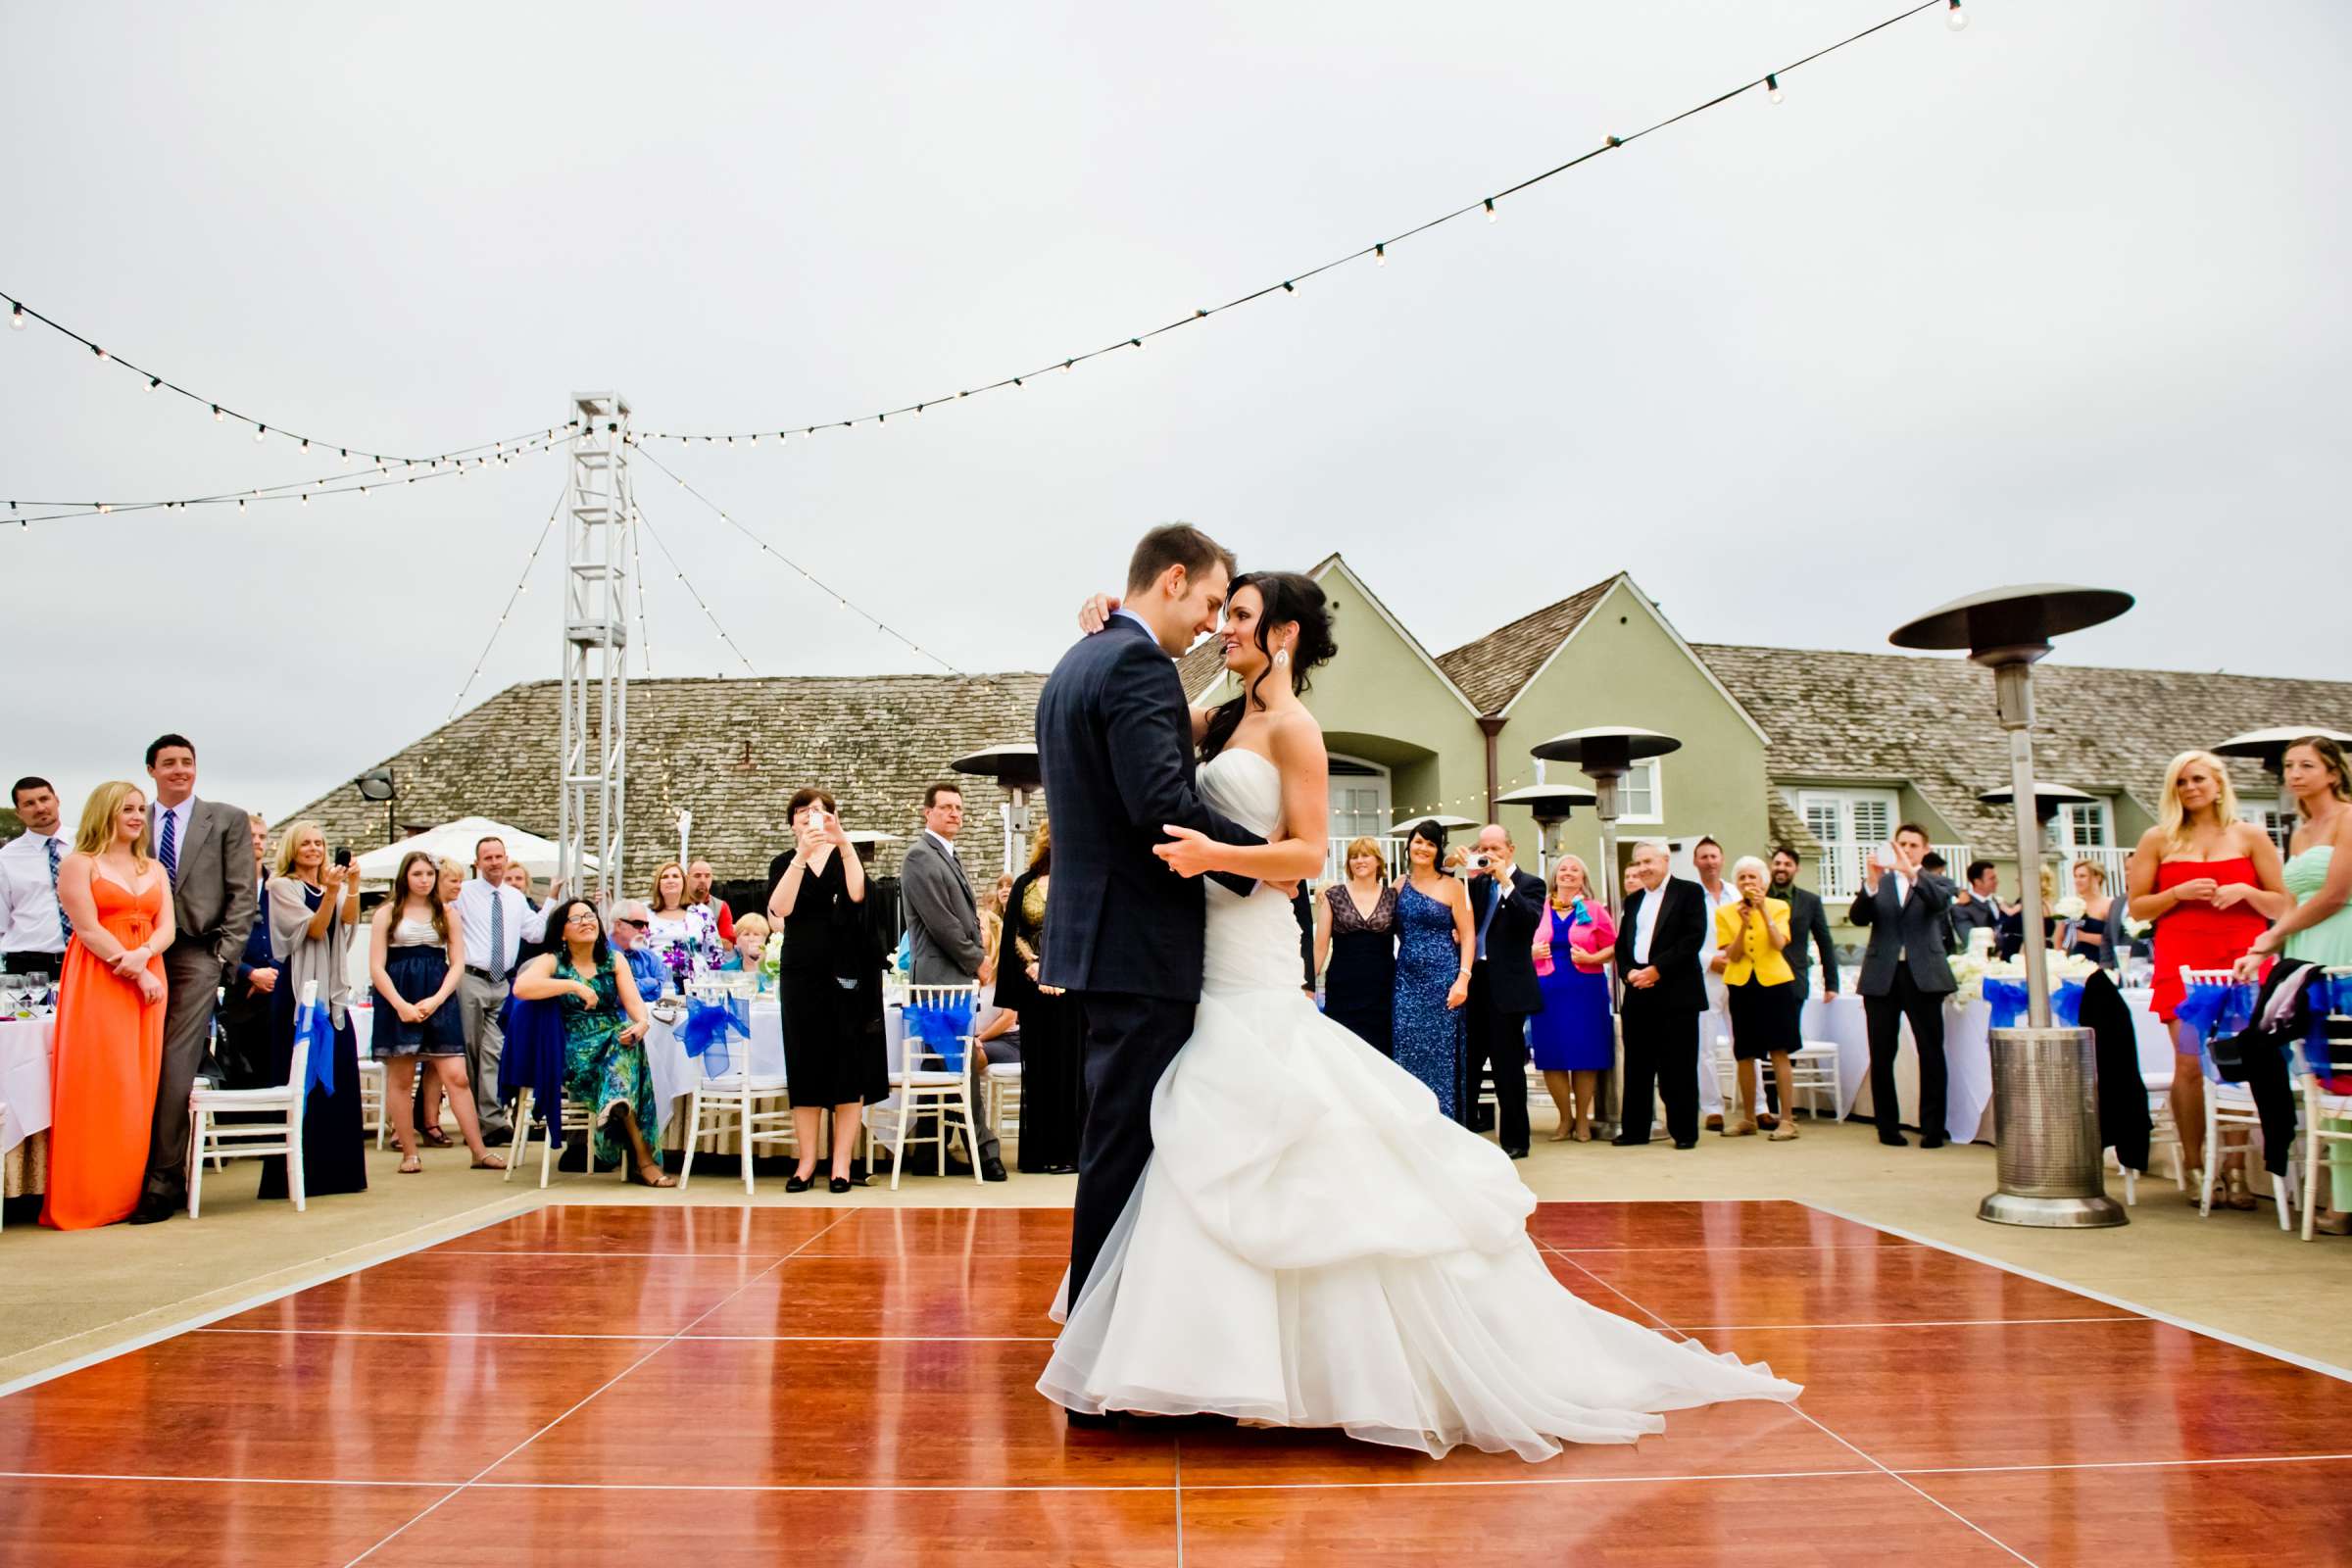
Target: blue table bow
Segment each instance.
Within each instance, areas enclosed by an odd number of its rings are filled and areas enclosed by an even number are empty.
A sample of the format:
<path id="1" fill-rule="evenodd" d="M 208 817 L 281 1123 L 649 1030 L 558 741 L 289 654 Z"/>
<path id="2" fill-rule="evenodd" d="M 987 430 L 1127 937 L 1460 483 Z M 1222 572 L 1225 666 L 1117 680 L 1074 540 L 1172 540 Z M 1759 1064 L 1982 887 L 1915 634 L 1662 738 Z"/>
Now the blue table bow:
<path id="1" fill-rule="evenodd" d="M 732 998 L 716 1002 L 689 999 L 686 1017 L 676 1034 L 688 1057 L 700 1060 L 705 1077 L 723 1077 L 732 1070 L 731 1051 L 727 1043 L 730 1036 L 749 1037 L 750 1007 L 749 999 Z"/>
<path id="2" fill-rule="evenodd" d="M 920 1041 L 941 1057 L 949 1071 L 962 1071 L 964 1058 L 964 1037 L 971 1031 L 975 1004 L 968 1000 L 958 1003 L 906 1006 L 902 1013 L 906 1039 Z"/>
<path id="3" fill-rule="evenodd" d="M 1982 983 L 1982 994 L 1990 1010 L 1990 1027 L 1996 1029 L 2013 1028 L 2028 1011 L 2028 991 L 2026 981 L 1987 977 Z M 2079 1024 L 2083 989 L 2080 981 L 2066 980 L 2053 990 L 2051 997 L 2052 1019 L 2058 1024 L 2071 1027 Z"/>
<path id="4" fill-rule="evenodd" d="M 316 1089 L 331 1098 L 335 1090 L 336 1033 L 330 1022 L 328 1004 L 322 1000 L 315 1000 L 310 1005 L 300 1010 L 296 1026 L 298 1040 L 306 1041 L 308 1049 L 304 1094 Z"/>

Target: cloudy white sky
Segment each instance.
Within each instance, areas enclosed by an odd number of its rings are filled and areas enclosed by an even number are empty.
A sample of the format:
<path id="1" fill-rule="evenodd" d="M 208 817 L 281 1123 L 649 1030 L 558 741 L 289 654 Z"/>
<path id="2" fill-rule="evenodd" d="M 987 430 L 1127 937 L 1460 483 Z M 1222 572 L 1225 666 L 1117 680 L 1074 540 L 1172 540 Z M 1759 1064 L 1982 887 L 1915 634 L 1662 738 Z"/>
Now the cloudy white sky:
<path id="1" fill-rule="evenodd" d="M 2343 677 L 2352 444 L 2343 438 L 2351 12 L 2330 0 L 2218 6 L 2186 0 L 1970 0 L 1965 33 L 1924 16 L 1727 105 L 1396 252 L 1095 366 L 906 422 L 787 446 L 659 453 L 766 537 L 967 669 L 1045 667 L 1082 592 L 1111 582 L 1136 532 L 1175 515 L 1205 524 L 1254 564 L 1304 564 L 1339 548 L 1426 642 L 1441 649 L 1623 567 L 1691 639 L 1873 649 L 1911 612 L 1996 582 L 2060 578 L 2128 588 L 2138 609 L 2063 650 L 2081 661 Z M 433 452 L 561 419 L 573 388 L 619 388 L 646 429 L 796 428 L 962 387 L 1127 336 L 1398 230 L 1809 52 L 1899 9 L 1899 0 L 1648 0 L 1647 4 L 716 5 L 11 7 L 0 64 L 0 290 L 236 409 L 368 448 Z M 441 722 L 515 580 L 564 477 L 552 457 L 362 502 L 122 515 L 0 532 L 11 651 L 4 772 L 48 772 L 74 801 L 168 726 L 198 738 L 208 795 L 280 812 Z M 327 470 L 280 441 L 262 446 L 39 328 L 0 335 L 0 497 L 148 498 L 270 485 Z M 650 474 L 644 511 L 761 672 L 859 672 L 921 667 Z M 559 670 L 553 549 L 467 699 Z M 737 671 L 677 581 L 655 571 L 647 612 L 658 674 Z"/>

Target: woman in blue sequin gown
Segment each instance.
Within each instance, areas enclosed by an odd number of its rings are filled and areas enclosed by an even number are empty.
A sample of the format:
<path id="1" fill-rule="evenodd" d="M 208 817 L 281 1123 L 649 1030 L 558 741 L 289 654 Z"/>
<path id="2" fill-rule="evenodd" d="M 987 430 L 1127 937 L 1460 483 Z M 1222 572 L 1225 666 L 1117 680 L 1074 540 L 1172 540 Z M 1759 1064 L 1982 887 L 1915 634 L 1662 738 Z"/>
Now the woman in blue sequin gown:
<path id="1" fill-rule="evenodd" d="M 1442 1113 L 1454 1116 L 1462 1072 L 1462 1010 L 1475 953 L 1475 936 L 1464 885 L 1437 868 L 1444 849 L 1441 830 L 1424 822 L 1416 825 L 1407 843 L 1408 872 L 1396 892 L 1396 916 L 1398 930 L 1394 1005 L 1394 1059 L 1437 1094 Z"/>

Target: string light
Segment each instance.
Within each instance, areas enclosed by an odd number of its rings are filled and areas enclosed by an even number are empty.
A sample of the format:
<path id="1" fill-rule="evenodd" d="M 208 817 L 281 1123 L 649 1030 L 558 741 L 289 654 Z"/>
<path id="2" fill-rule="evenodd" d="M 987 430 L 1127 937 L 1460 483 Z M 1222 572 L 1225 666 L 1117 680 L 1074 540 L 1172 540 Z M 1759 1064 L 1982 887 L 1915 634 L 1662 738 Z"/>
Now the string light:
<path id="1" fill-rule="evenodd" d="M 1961 0 L 1948 0 L 1946 19 L 1946 26 L 1953 31 L 1965 30 L 1969 24 L 1969 18 L 1962 6 Z"/>
<path id="2" fill-rule="evenodd" d="M 1784 102 L 1785 94 L 1778 81 L 1777 74 L 1768 73 L 1764 79 L 1768 90 L 1769 101 L 1775 106 Z"/>
<path id="3" fill-rule="evenodd" d="M 257 425 L 252 439 L 257 443 L 264 441 L 268 432 L 268 427 L 264 425 Z"/>
<path id="4" fill-rule="evenodd" d="M 511 592 L 469 674 L 455 694 L 448 718 L 454 719 L 467 693 L 479 675 L 518 598 L 527 592 L 527 579 L 540 555 L 569 493 L 567 483 L 561 491 L 531 549 L 514 588 Z"/>
<path id="5" fill-rule="evenodd" d="M 21 331 L 24 329 L 27 323 L 26 313 L 22 305 L 12 302 L 10 324 L 13 329 Z"/>
<path id="6" fill-rule="evenodd" d="M 1311 269 L 1294 271 L 1217 306 L 1197 307 L 1184 317 L 1082 354 L 1063 354 L 1044 361 L 1040 367 L 957 392 L 957 399 L 1009 387 L 1019 388 L 1047 370 L 1068 368 L 1122 347 L 1141 348 L 1151 337 L 1229 312 L 1273 294 L 1296 294 L 1298 284 L 1323 272 L 1369 258 L 1375 266 L 1386 266 L 1388 248 L 1478 211 L 1498 221 L 1500 202 L 1566 172 L 1603 153 L 1622 149 L 1635 141 L 1705 112 L 1761 85 L 1779 102 L 1781 76 L 1925 11 L 1944 9 L 1948 17 L 1957 14 L 1955 0 L 1915 0 L 1907 9 L 1799 59 L 1627 135 L 1607 135 L 1595 146 L 1542 172 L 1365 246 L 1341 254 Z M 889 413 L 906 413 L 947 399 L 945 393 L 878 413 L 809 424 L 808 430 L 883 422 Z M 659 431 L 646 434 L 649 441 L 709 441 L 709 435 Z"/>
<path id="7" fill-rule="evenodd" d="M 746 672 L 756 678 L 760 672 L 719 621 L 715 613 L 684 573 L 681 565 L 639 509 L 634 515 L 634 522 L 648 534 L 676 573 L 676 578 L 710 623 L 718 641 L 726 647 L 744 666 Z"/>
<path id="8" fill-rule="evenodd" d="M 712 512 L 725 524 L 746 537 L 767 557 L 798 572 L 807 582 L 837 602 L 837 606 L 869 621 L 879 631 L 899 641 L 920 657 L 938 664 L 950 674 L 964 676 L 963 671 L 847 599 L 845 595 L 813 576 L 810 570 L 774 548 L 767 541 L 647 451 L 644 455 L 647 462 L 677 484 L 679 488 Z"/>
<path id="9" fill-rule="evenodd" d="M 161 384 L 161 377 L 150 377 L 148 384 L 147 390 L 151 393 L 160 388 Z"/>

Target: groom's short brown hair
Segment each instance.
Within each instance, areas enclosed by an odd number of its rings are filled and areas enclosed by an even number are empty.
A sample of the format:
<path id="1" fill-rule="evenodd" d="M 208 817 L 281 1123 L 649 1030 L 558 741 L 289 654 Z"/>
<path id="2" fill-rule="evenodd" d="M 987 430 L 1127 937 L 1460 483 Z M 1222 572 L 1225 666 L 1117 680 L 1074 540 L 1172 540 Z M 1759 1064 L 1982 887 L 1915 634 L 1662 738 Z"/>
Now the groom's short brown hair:
<path id="1" fill-rule="evenodd" d="M 1169 566 L 1182 564 L 1190 575 L 1198 575 L 1220 564 L 1231 577 L 1238 570 L 1234 555 L 1192 524 L 1172 521 L 1150 530 L 1140 541 L 1131 560 L 1127 583 L 1129 594 L 1150 588 Z"/>

